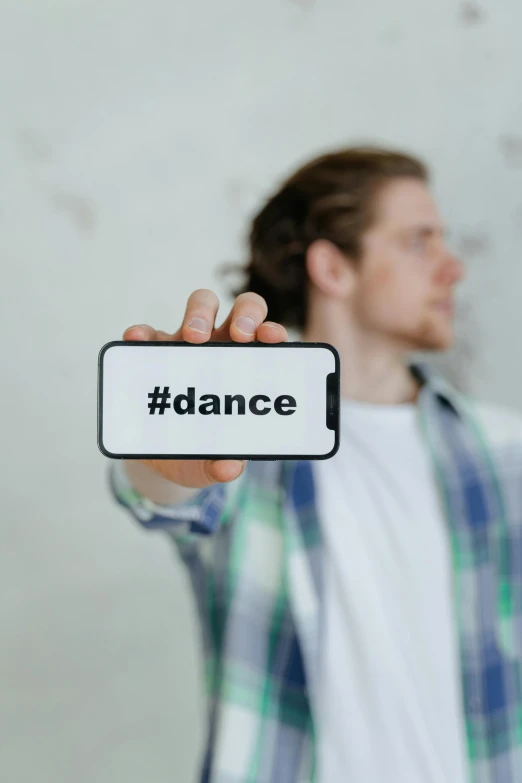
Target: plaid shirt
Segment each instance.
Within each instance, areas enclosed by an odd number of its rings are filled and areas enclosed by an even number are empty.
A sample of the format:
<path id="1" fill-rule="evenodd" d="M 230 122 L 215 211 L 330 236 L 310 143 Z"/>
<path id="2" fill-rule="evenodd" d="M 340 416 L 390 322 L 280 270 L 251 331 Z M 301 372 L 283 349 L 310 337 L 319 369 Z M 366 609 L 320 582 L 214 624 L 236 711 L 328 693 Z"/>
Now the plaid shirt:
<path id="1" fill-rule="evenodd" d="M 311 461 L 254 461 L 236 481 L 203 489 L 187 503 L 158 507 L 133 489 L 120 462 L 110 463 L 110 483 L 115 497 L 145 528 L 165 530 L 172 538 L 190 572 L 197 599 L 203 633 L 209 703 L 209 736 L 201 780 L 212 783 L 309 783 L 318 780 L 315 766 L 318 725 L 313 721 L 323 602 L 321 526 L 316 506 Z M 459 634 L 463 716 L 466 724 L 470 782 L 475 783 L 522 783 L 522 418 L 515 414 L 494 412 L 460 393 L 425 365 L 417 364 L 409 368 L 423 382 L 416 407 L 444 507 L 452 553 L 454 581 L 454 612 Z"/>

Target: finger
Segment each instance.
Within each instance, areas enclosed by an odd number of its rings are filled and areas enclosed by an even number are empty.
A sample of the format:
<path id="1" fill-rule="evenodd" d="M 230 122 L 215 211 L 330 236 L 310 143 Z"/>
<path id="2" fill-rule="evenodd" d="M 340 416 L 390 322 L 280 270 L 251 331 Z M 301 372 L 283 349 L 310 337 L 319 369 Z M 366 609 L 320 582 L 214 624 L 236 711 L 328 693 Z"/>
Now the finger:
<path id="1" fill-rule="evenodd" d="M 235 341 L 245 343 L 255 340 L 257 330 L 266 317 L 268 309 L 264 298 L 253 292 L 245 292 L 237 297 L 231 310 L 225 322 L 217 329 L 213 335 L 213 340 L 228 339 Z"/>
<path id="2" fill-rule="evenodd" d="M 134 325 L 126 329 L 123 334 L 123 340 L 130 341 L 136 340 L 143 341 L 153 341 L 156 337 L 156 331 L 150 326 L 146 324 L 140 324 L 138 325 Z"/>
<path id="3" fill-rule="evenodd" d="M 265 321 L 258 327 L 256 334 L 256 339 L 261 342 L 269 344 L 288 341 L 288 334 L 285 327 L 275 322 Z"/>
<path id="4" fill-rule="evenodd" d="M 217 482 L 226 483 L 235 479 L 244 471 L 246 464 L 246 460 L 207 460 L 205 463 L 205 474 Z"/>
<path id="5" fill-rule="evenodd" d="M 211 336 L 219 306 L 219 300 L 215 292 L 208 289 L 198 289 L 189 296 L 182 324 L 179 330 L 172 335 L 172 340 L 183 340 L 192 343 L 200 344 L 209 340 Z"/>
<path id="6" fill-rule="evenodd" d="M 123 339 L 127 341 L 165 341 L 173 339 L 167 332 L 160 330 L 156 330 L 151 326 L 144 324 L 132 326 L 126 329 L 123 335 Z"/>
<path id="7" fill-rule="evenodd" d="M 242 473 L 247 461 L 235 460 L 149 460 L 145 459 L 140 461 L 152 468 L 164 477 L 181 486 L 193 488 L 203 488 L 218 482 L 226 483 L 235 479 Z"/>

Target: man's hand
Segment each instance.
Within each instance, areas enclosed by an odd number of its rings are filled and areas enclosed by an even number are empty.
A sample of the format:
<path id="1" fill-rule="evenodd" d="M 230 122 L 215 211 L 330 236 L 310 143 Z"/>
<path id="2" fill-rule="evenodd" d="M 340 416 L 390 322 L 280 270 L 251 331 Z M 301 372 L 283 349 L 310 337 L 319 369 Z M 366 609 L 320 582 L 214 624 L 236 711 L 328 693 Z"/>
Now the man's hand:
<path id="1" fill-rule="evenodd" d="M 260 296 L 252 292 L 243 293 L 237 297 L 229 314 L 221 326 L 215 328 L 215 320 L 219 305 L 218 297 L 212 290 L 200 289 L 193 292 L 188 299 L 185 313 L 181 327 L 173 334 L 155 329 L 147 325 L 138 325 L 130 327 L 123 333 L 123 340 L 136 341 L 184 341 L 195 344 L 231 341 L 242 343 L 247 343 L 255 340 L 269 344 L 288 341 L 287 330 L 280 324 L 266 321 L 267 307 L 265 300 Z M 238 477 L 244 469 L 245 461 L 235 460 L 135 460 L 146 465 L 174 483 L 185 487 L 202 488 L 217 482 L 228 482 Z"/>

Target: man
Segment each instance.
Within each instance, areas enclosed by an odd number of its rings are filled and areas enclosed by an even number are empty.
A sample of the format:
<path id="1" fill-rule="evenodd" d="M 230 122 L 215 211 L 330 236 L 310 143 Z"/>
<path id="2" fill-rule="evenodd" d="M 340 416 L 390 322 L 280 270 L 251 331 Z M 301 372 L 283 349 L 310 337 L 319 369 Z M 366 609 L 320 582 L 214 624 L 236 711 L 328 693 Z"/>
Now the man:
<path id="1" fill-rule="evenodd" d="M 446 350 L 453 342 L 454 289 L 463 276 L 462 264 L 446 249 L 442 225 L 431 196 L 425 166 L 409 156 L 369 147 L 332 152 L 307 164 L 286 181 L 253 221 L 245 283 L 223 325 L 214 328 L 218 297 L 203 289 L 191 294 L 181 328 L 171 336 L 145 325 L 128 328 L 124 339 L 205 341 L 218 340 L 277 342 L 287 339 L 286 326 L 299 328 L 303 340 L 330 342 L 341 356 L 341 448 L 327 461 L 131 461 L 110 465 L 114 495 L 147 528 L 164 530 L 173 538 L 192 576 L 203 623 L 210 708 L 208 748 L 201 779 L 215 783 L 384 783 L 512 783 L 522 780 L 522 417 L 470 400 L 424 365 L 406 363 L 409 352 Z"/>

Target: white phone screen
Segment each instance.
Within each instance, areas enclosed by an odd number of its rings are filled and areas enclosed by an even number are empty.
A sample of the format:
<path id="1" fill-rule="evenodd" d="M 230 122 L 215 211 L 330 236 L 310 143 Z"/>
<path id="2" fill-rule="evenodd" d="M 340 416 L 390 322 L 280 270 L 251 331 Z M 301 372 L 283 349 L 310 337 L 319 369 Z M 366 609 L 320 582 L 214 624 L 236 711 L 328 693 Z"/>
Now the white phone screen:
<path id="1" fill-rule="evenodd" d="M 275 345 L 226 343 L 208 343 L 201 345 L 171 342 L 110 342 L 100 350 L 98 373 L 98 445 L 103 454 L 112 458 L 214 458 L 237 457 L 249 459 L 329 458 L 337 451 L 339 435 L 339 357 L 335 348 L 325 343 L 280 343 Z"/>

